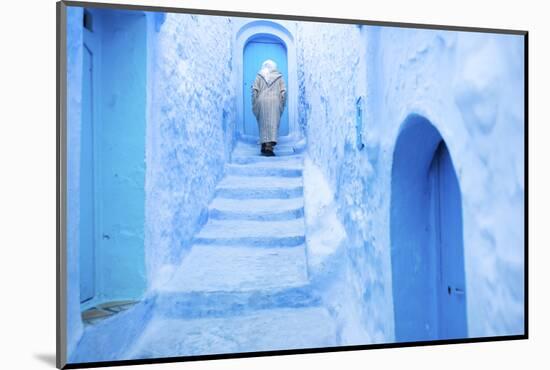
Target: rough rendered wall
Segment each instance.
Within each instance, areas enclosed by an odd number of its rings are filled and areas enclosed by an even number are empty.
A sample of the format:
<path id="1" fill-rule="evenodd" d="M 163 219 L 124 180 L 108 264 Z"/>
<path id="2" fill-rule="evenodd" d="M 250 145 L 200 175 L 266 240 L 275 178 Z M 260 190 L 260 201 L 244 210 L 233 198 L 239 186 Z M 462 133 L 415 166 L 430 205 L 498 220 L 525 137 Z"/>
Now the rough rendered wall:
<path id="1" fill-rule="evenodd" d="M 158 23 L 152 47 L 154 64 L 150 70 L 153 74 L 148 128 L 146 189 L 146 259 L 149 281 L 154 285 L 153 278 L 162 278 L 162 266 L 176 262 L 190 246 L 189 240 L 204 218 L 200 213 L 211 199 L 214 188 L 222 175 L 224 161 L 229 158 L 233 135 L 235 95 L 230 82 L 232 67 L 231 51 L 232 23 L 227 17 L 209 17 L 178 14 L 167 14 L 163 24 Z"/>
<path id="2" fill-rule="evenodd" d="M 323 25 L 305 22 L 297 30 L 300 124 L 307 136 L 308 154 L 312 164 L 320 169 L 334 195 L 334 204 L 346 232 L 346 240 L 325 263 L 312 266 L 312 272 L 332 276 L 334 281 L 345 277 L 345 287 L 325 279 L 326 299 L 341 320 L 341 342 L 352 342 L 363 335 L 370 342 L 394 341 L 390 227 L 391 173 L 394 147 L 401 124 L 409 114 L 416 113 L 426 118 L 439 130 L 450 151 L 462 191 L 468 330 L 469 337 L 515 334 L 523 332 L 523 240 L 523 194 L 523 39 L 517 36 L 463 33 L 439 31 L 335 25 Z M 355 126 L 355 99 L 363 94 L 366 98 L 361 135 L 364 148 L 358 147 Z M 365 334 L 353 332 L 345 311 L 358 313 L 356 320 L 363 323 Z M 361 50 L 357 45 L 365 48 L 366 79 L 362 77 Z M 309 254 L 315 256 L 316 247 L 308 242 Z M 364 80 L 367 84 L 367 92 L 360 90 Z"/>
<path id="3" fill-rule="evenodd" d="M 469 337 L 519 334 L 523 333 L 523 270 L 524 262 L 523 247 L 524 239 L 523 218 L 524 174 L 523 40 L 521 36 L 390 28 L 382 29 L 370 27 L 369 39 L 377 56 L 372 58 L 372 73 L 378 78 L 370 80 L 369 90 L 377 108 L 371 109 L 365 133 L 368 146 L 380 146 L 379 160 L 372 160 L 373 167 L 378 168 L 379 184 L 370 196 L 381 207 L 370 209 L 375 223 L 375 233 L 387 244 L 390 197 L 392 154 L 400 125 L 411 112 L 425 117 L 439 130 L 449 149 L 458 178 L 462 194 L 468 327 Z"/>
<path id="4" fill-rule="evenodd" d="M 312 267 L 312 273 L 327 277 L 322 282 L 326 292 L 325 301 L 331 306 L 340 324 L 340 339 L 343 344 L 386 342 L 393 341 L 393 313 L 391 297 L 391 272 L 389 262 L 388 245 L 376 237 L 374 221 L 370 211 L 376 207 L 369 195 L 375 185 L 376 171 L 369 159 L 377 154 L 372 148 L 358 149 L 356 133 L 356 101 L 360 96 L 364 101 L 366 92 L 366 50 L 365 31 L 355 25 L 335 25 L 304 22 L 299 24 L 297 29 L 298 71 L 300 91 L 299 100 L 300 123 L 307 136 L 308 149 L 307 153 L 313 166 L 310 172 L 315 173 L 315 167 L 319 168 L 335 198 L 334 202 L 339 221 L 344 225 L 347 237 L 324 263 Z M 308 240 L 308 250 L 310 261 L 316 258 L 320 235 Z M 306 212 L 312 212 L 316 207 L 309 202 L 306 188 Z M 308 218 L 325 216 L 308 214 Z M 308 227 L 314 227 L 308 221 Z"/>

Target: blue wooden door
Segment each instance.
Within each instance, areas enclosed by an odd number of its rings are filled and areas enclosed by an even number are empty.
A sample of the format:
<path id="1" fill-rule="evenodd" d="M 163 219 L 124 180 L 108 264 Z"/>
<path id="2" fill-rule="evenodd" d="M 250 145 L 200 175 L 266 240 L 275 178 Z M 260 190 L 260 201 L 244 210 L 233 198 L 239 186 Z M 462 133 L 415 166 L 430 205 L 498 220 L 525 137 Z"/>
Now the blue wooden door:
<path id="1" fill-rule="evenodd" d="M 435 197 L 436 247 L 436 254 L 439 259 L 438 280 L 438 317 L 439 335 L 440 339 L 467 338 L 466 299 L 463 242 L 463 234 L 460 190 L 457 177 L 446 145 L 442 142 L 437 149 L 435 157 Z"/>
<path id="2" fill-rule="evenodd" d="M 244 51 L 244 64 L 243 68 L 244 74 L 243 101 L 244 99 L 244 134 L 258 137 L 259 133 L 257 121 L 252 111 L 251 94 L 251 87 L 262 64 L 265 60 L 270 59 L 276 62 L 278 70 L 282 73 L 287 89 L 287 98 L 288 96 L 288 78 L 287 55 L 286 50 L 283 44 L 277 40 L 268 38 L 255 39 L 247 44 Z M 281 118 L 279 130 L 279 136 L 285 136 L 289 134 L 288 111 L 286 105 Z"/>
<path id="3" fill-rule="evenodd" d="M 81 156 L 80 159 L 80 247 L 79 251 L 80 267 L 80 301 L 83 302 L 90 300 L 95 295 L 95 251 L 94 228 L 94 137 L 94 103 L 93 99 L 94 85 L 94 76 L 93 53 L 88 44 L 85 44 L 83 50 L 82 100 Z"/>

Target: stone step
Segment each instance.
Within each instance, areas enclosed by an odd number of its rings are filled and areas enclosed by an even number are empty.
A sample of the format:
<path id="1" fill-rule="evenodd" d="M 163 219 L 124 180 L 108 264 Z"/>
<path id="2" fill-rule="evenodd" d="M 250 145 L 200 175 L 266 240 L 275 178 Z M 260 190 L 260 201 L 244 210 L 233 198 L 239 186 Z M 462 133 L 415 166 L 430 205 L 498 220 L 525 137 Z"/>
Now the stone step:
<path id="1" fill-rule="evenodd" d="M 283 156 L 266 157 L 255 153 L 244 153 L 234 152 L 232 156 L 231 162 L 238 164 L 264 163 L 303 163 L 303 155 L 299 154 Z"/>
<path id="2" fill-rule="evenodd" d="M 281 199 L 303 197 L 303 182 L 301 177 L 279 177 L 273 176 L 269 177 L 259 176 L 226 176 L 218 185 L 216 192 L 216 197 L 238 199 Z"/>
<path id="3" fill-rule="evenodd" d="M 282 248 L 285 247 L 294 247 L 304 243 L 305 239 L 305 235 L 294 235 L 290 236 L 263 237 L 261 236 L 225 237 L 208 237 L 198 236 L 193 239 L 193 243 L 203 245 L 238 246 L 243 246 L 263 248 L 276 247 Z"/>
<path id="4" fill-rule="evenodd" d="M 292 177 L 302 177 L 302 167 L 298 165 L 293 166 L 285 162 L 281 163 L 276 162 L 274 163 L 244 164 L 227 164 L 225 170 L 227 175 L 232 176 L 263 176 Z"/>
<path id="5" fill-rule="evenodd" d="M 242 200 L 219 198 L 215 198 L 211 203 L 209 207 L 211 209 L 215 209 L 221 211 L 229 211 L 241 213 L 256 213 L 267 214 L 271 212 L 276 212 L 291 211 L 304 208 L 304 203 L 303 198 L 279 199 L 252 199 Z"/>
<path id="6" fill-rule="evenodd" d="M 221 187 L 216 190 L 216 196 L 228 199 L 266 199 L 271 198 L 284 199 L 302 197 L 303 195 L 303 186 L 296 186 L 298 187 L 287 188 L 289 187 L 255 188 L 243 187 L 225 188 Z"/>
<path id="7" fill-rule="evenodd" d="M 263 289 L 285 288 L 302 286 L 307 283 L 307 264 L 305 246 L 301 245 L 289 248 L 260 248 L 236 246 L 216 246 L 194 245 L 173 274 L 170 280 L 159 288 L 159 294 L 195 292 L 238 292 L 255 291 Z"/>
<path id="8" fill-rule="evenodd" d="M 218 188 L 243 188 L 241 187 L 262 189 L 265 188 L 289 188 L 289 189 L 303 186 L 303 181 L 301 177 L 268 176 L 248 176 L 232 175 L 230 176 L 225 176 L 218 185 Z"/>
<path id="9" fill-rule="evenodd" d="M 274 151 L 277 156 L 286 156 L 298 154 L 303 152 L 305 148 L 305 141 L 296 142 L 294 141 L 287 142 L 280 142 L 274 146 Z M 233 151 L 235 155 L 242 154 L 257 156 L 261 155 L 260 151 L 261 147 L 261 144 L 256 142 L 257 141 L 251 142 L 238 141 L 235 146 Z M 274 158 L 272 157 L 266 157 L 269 158 Z"/>
<path id="10" fill-rule="evenodd" d="M 234 149 L 233 154 L 237 156 L 261 156 L 261 151 L 260 153 L 261 145 L 245 147 L 239 147 Z M 296 150 L 292 146 L 288 146 L 282 145 L 281 146 L 277 145 L 274 148 L 275 157 L 263 157 L 266 158 L 275 158 L 279 156 L 284 157 L 293 156 L 301 152 Z"/>
<path id="11" fill-rule="evenodd" d="M 280 211 L 272 211 L 260 212 L 256 211 L 248 212 L 241 212 L 228 210 L 210 209 L 208 217 L 214 220 L 240 220 L 263 221 L 278 221 L 295 219 L 304 217 L 304 207 L 295 209 Z M 293 199 L 299 199 L 298 197 Z"/>
<path id="12" fill-rule="evenodd" d="M 304 307 L 254 311 L 240 316 L 217 318 L 181 319 L 153 318 L 132 349 L 126 354 L 126 358 L 153 358 L 246 352 L 325 347 L 337 346 L 336 324 L 325 307 Z"/>
<path id="13" fill-rule="evenodd" d="M 300 139 L 295 136 L 286 135 L 284 136 L 278 136 L 278 144 L 289 144 L 301 146 L 305 146 L 305 139 Z M 237 139 L 237 143 L 248 144 L 253 145 L 258 144 L 259 140 L 258 136 L 254 136 L 239 134 L 239 136 Z"/>
<path id="14" fill-rule="evenodd" d="M 240 246 L 250 246 L 266 248 L 271 247 L 292 247 L 305 243 L 305 237 L 304 218 L 279 221 L 261 221 L 219 220 L 212 219 L 208 221 L 194 238 L 193 240 L 194 244 L 211 245 Z"/>
<path id="15" fill-rule="evenodd" d="M 157 315 L 168 318 L 180 318 L 184 319 L 210 317 L 227 317 L 241 315 L 251 311 L 279 308 L 295 308 L 319 306 L 321 302 L 320 297 L 313 294 L 309 286 L 300 286 L 291 288 L 245 291 L 203 291 L 181 292 L 159 292 L 156 299 Z"/>
<path id="16" fill-rule="evenodd" d="M 227 220 L 255 220 L 272 221 L 296 219 L 304 216 L 304 204 L 302 198 L 279 199 L 237 199 L 215 198 L 210 205 L 208 215 L 210 219 Z"/>

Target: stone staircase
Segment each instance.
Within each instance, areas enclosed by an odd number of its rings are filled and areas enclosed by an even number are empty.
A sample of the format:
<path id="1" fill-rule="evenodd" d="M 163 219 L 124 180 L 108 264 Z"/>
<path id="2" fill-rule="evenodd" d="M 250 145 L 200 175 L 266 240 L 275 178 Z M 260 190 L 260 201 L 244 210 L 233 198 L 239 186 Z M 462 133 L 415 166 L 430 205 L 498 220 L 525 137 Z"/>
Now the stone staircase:
<path id="1" fill-rule="evenodd" d="M 209 206 L 208 221 L 195 236 L 192 248 L 175 272 L 171 280 L 158 291 L 153 317 L 131 352 L 129 358 L 144 358 L 323 347 L 336 345 L 336 328 L 329 314 L 308 286 L 307 260 L 305 242 L 303 187 L 302 171 L 303 159 L 299 149 L 291 143 L 275 146 L 276 157 L 261 157 L 257 145 L 239 141 L 234 150 L 231 163 L 226 165 L 225 176 L 217 187 L 215 197 Z"/>

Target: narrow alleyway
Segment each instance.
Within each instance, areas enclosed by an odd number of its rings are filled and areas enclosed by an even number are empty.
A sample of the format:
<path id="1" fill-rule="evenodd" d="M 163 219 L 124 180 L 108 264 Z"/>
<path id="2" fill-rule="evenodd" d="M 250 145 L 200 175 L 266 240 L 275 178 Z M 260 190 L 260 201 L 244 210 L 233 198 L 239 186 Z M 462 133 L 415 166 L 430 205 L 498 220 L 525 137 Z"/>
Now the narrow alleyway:
<path id="1" fill-rule="evenodd" d="M 78 363 L 342 346 L 365 345 L 523 334 L 525 329 L 524 130 L 524 38 L 485 33 L 292 20 L 124 10 L 69 5 L 67 12 L 66 66 L 66 148 L 66 229 L 59 248 L 66 246 L 66 286 L 58 286 L 65 294 L 67 362 Z M 286 86 L 286 106 L 282 113 L 276 157 L 262 157 L 259 152 L 257 122 L 252 105 L 251 88 L 265 60 L 275 60 Z"/>
<path id="2" fill-rule="evenodd" d="M 192 248 L 167 284 L 160 288 L 151 322 L 132 349 L 129 358 L 139 358 L 317 347 L 336 346 L 336 328 L 328 312 L 308 288 L 307 259 L 305 241 L 303 183 L 303 157 L 293 143 L 277 145 L 275 158 L 259 157 L 257 145 L 241 142 L 236 145 L 231 162 L 226 165 L 225 176 L 217 187 L 216 196 L 209 206 L 208 221 L 195 236 Z"/>

